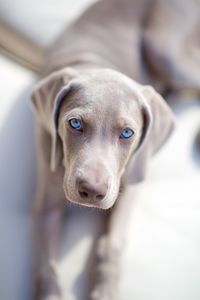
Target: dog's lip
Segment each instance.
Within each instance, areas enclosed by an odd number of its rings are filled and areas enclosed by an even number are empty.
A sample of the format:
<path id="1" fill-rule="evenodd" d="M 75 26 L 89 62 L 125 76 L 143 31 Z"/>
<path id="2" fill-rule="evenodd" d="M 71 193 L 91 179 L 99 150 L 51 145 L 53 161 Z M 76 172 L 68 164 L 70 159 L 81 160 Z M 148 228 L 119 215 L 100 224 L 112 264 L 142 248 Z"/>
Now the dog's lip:
<path id="1" fill-rule="evenodd" d="M 66 199 L 70 202 L 75 204 L 92 208 L 96 208 L 106 210 L 106 209 L 110 209 L 114 204 L 116 202 L 117 196 L 111 199 L 108 198 L 109 193 L 101 200 L 97 200 L 83 199 L 76 190 L 72 191 L 72 190 L 67 188 L 67 185 L 63 185 L 63 188 Z"/>
<path id="2" fill-rule="evenodd" d="M 102 200 L 100 201 L 86 201 L 78 197 L 77 196 L 76 200 L 71 198 L 72 197 L 67 197 L 68 201 L 69 201 L 76 204 L 83 206 L 94 208 L 104 209 L 108 209 L 114 204 L 107 201 Z"/>

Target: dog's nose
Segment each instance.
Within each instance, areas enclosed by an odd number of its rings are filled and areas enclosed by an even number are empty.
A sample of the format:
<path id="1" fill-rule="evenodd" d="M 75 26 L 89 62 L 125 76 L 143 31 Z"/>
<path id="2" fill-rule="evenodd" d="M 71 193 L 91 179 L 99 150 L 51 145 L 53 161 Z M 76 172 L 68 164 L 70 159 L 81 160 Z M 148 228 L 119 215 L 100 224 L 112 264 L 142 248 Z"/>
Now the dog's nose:
<path id="1" fill-rule="evenodd" d="M 102 200 L 106 195 L 108 188 L 108 184 L 107 184 L 104 182 L 89 183 L 89 182 L 85 180 L 81 180 L 78 184 L 78 190 L 81 197 L 82 198 L 86 200 L 95 201 Z"/>

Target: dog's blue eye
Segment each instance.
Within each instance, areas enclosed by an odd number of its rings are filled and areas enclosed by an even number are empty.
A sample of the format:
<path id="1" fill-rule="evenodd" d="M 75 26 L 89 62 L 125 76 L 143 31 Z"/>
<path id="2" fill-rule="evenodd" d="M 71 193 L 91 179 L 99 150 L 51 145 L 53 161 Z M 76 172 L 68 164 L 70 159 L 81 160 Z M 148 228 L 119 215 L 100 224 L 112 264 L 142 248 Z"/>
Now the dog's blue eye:
<path id="1" fill-rule="evenodd" d="M 79 130 L 82 128 L 82 125 L 80 120 L 75 118 L 73 118 L 69 120 L 69 122 L 70 126 L 74 129 Z"/>
<path id="2" fill-rule="evenodd" d="M 121 132 L 120 137 L 121 138 L 129 138 L 134 135 L 134 131 L 128 128 L 126 128 Z"/>

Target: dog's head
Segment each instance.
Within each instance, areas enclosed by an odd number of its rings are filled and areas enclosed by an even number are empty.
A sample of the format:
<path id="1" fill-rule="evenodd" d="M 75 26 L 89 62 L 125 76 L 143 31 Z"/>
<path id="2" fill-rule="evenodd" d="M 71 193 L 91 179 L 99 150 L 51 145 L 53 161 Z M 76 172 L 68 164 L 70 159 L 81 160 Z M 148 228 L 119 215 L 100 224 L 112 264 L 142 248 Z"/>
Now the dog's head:
<path id="1" fill-rule="evenodd" d="M 70 68 L 66 68 L 52 74 L 40 82 L 34 89 L 31 97 L 42 124 L 51 135 L 52 141 L 51 158 L 50 165 L 53 173 L 59 164 L 63 164 L 65 169 L 63 184 L 65 195 L 68 200 L 84 205 L 107 209 L 113 205 L 118 196 L 123 177 L 126 182 L 137 182 L 144 179 L 147 162 L 150 156 L 158 150 L 167 139 L 173 128 L 174 118 L 168 106 L 159 94 L 152 87 L 140 85 L 124 75 L 118 72 L 109 69 L 89 70 L 78 72 Z"/>

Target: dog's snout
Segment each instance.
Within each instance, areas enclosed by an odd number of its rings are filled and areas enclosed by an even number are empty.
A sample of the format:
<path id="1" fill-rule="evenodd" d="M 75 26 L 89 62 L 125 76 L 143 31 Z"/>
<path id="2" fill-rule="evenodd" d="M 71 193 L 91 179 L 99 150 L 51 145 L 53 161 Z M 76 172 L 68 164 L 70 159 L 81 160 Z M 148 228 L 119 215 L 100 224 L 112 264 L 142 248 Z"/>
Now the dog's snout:
<path id="1" fill-rule="evenodd" d="M 82 180 L 78 182 L 78 188 L 79 194 L 83 199 L 91 201 L 99 201 L 103 199 L 106 196 L 108 188 L 108 184 L 105 182 L 98 182 L 92 183 L 86 180 Z"/>

